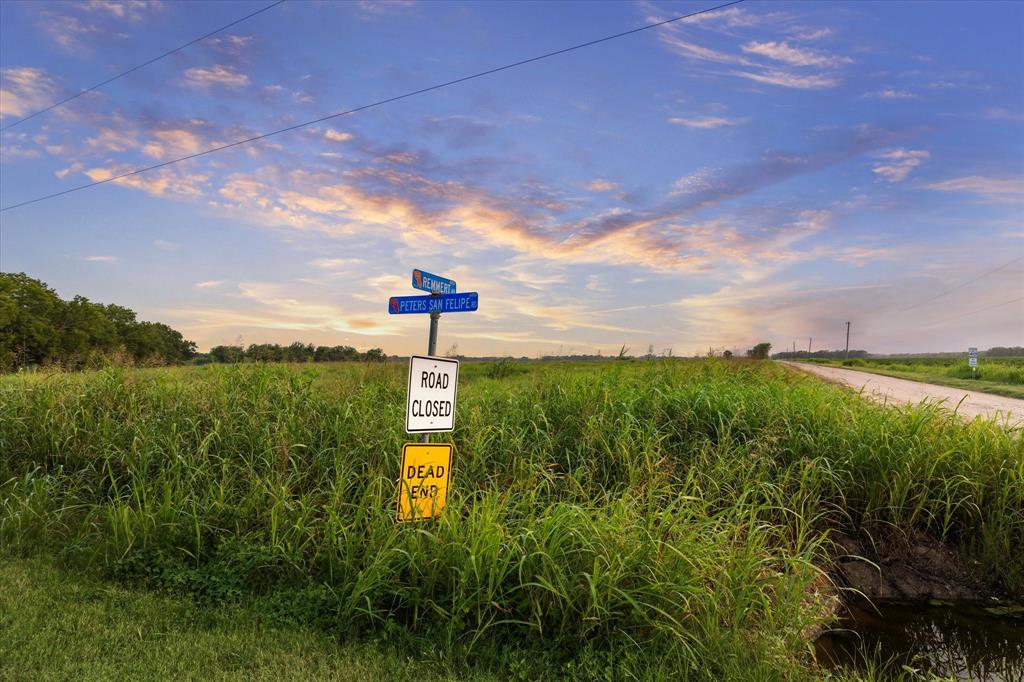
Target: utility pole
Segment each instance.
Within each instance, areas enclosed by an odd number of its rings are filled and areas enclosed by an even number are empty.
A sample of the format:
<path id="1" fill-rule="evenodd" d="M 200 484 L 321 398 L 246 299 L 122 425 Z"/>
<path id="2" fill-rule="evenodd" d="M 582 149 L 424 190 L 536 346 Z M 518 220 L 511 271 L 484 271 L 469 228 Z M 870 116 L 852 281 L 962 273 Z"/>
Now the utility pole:
<path id="1" fill-rule="evenodd" d="M 848 320 L 846 323 L 847 330 L 846 328 L 846 347 L 845 352 L 844 359 L 848 359 L 849 347 L 850 322 Z"/>
<path id="2" fill-rule="evenodd" d="M 808 346 L 808 357 L 810 357 L 812 350 L 811 352 L 812 343 L 812 339 L 813 338 L 809 337 Z"/>
<path id="3" fill-rule="evenodd" d="M 795 340 L 793 340 L 792 346 L 792 350 L 794 357 L 796 353 L 796 349 Z"/>

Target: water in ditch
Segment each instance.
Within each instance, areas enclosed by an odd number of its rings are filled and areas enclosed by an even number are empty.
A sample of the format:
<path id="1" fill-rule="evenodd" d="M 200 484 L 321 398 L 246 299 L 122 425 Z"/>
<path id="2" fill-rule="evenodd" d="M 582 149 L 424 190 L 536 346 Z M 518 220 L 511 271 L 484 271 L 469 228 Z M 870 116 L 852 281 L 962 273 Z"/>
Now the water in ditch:
<path id="1" fill-rule="evenodd" d="M 937 604 L 912 604 L 888 602 L 858 602 L 848 606 L 842 621 L 818 639 L 815 646 L 818 660 L 828 666 L 865 666 L 866 655 L 876 661 L 889 661 L 892 669 L 899 671 L 905 666 L 949 679 L 991 682 L 1024 682 L 1024 607 L 1017 605 Z"/>

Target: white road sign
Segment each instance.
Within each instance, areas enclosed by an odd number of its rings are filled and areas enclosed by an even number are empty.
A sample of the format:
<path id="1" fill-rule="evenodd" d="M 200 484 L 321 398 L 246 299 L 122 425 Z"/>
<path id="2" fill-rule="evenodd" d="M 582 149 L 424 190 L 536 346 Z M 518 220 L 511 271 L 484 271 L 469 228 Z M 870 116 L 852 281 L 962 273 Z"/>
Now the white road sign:
<path id="1" fill-rule="evenodd" d="M 410 360 L 408 395 L 406 418 L 406 432 L 412 433 L 451 432 L 454 426 L 459 360 L 426 356 L 412 356 Z"/>
<path id="2" fill-rule="evenodd" d="M 971 347 L 968 351 L 969 366 L 973 368 L 977 366 L 978 358 L 978 353 L 976 347 Z"/>

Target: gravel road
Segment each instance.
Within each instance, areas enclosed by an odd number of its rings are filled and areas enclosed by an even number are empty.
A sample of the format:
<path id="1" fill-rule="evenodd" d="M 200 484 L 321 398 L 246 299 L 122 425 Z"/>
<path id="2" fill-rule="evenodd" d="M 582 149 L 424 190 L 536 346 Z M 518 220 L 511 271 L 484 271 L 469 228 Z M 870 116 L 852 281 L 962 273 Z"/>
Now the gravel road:
<path id="1" fill-rule="evenodd" d="M 1024 424 L 1024 400 L 884 376 L 848 369 L 793 362 L 781 362 L 783 364 L 813 373 L 827 380 L 847 385 L 878 401 L 901 404 L 918 403 L 924 400 L 941 401 L 951 409 L 957 408 L 957 413 L 967 418 L 979 416 L 1006 419 L 1012 424 Z"/>

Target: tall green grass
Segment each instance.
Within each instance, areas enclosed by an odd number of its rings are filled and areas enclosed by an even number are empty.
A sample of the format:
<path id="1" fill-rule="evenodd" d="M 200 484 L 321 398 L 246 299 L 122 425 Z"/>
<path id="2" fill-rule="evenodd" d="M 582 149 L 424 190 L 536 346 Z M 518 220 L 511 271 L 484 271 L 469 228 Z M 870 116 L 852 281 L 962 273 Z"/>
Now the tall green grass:
<path id="1" fill-rule="evenodd" d="M 763 679 L 807 673 L 805 631 L 830 617 L 814 591 L 830 533 L 929 533 L 955 544 L 999 589 L 1024 592 L 1024 448 L 1019 434 L 990 422 L 963 423 L 936 407 L 887 410 L 830 386 L 765 362 L 660 362 L 542 365 L 512 374 L 466 364 L 460 388 L 453 473 L 448 505 L 440 521 L 400 526 L 393 521 L 406 382 L 404 366 L 239 366 L 9 377 L 0 382 L 0 540 L 6 553 L 56 552 L 67 561 L 220 602 L 256 595 L 278 618 L 314 623 L 343 633 L 420 632 L 465 657 L 502 640 L 538 647 L 572 670 L 581 651 L 617 651 L 611 677 L 642 674 L 648 664 L 684 677 L 714 679 L 735 673 Z"/>

